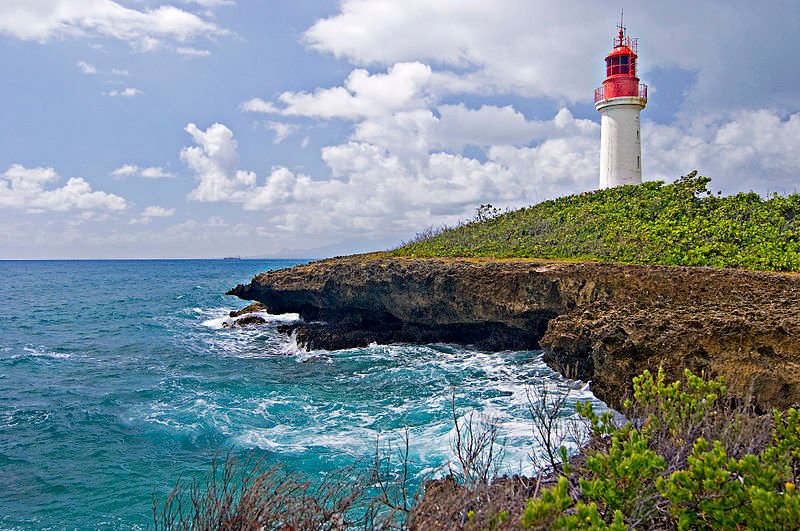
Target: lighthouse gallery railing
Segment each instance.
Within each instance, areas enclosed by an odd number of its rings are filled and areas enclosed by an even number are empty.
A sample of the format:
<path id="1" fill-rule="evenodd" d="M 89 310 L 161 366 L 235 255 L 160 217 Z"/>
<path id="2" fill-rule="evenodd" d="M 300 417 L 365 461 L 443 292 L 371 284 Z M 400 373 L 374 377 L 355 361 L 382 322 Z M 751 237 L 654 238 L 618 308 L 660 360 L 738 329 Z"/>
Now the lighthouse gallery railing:
<path id="1" fill-rule="evenodd" d="M 596 103 L 600 101 L 605 99 L 604 92 L 604 88 L 605 87 L 601 86 L 595 89 L 594 96 L 594 102 Z M 648 94 L 648 88 L 646 84 L 640 83 L 638 87 L 638 97 L 647 100 Z M 619 97 L 616 95 L 612 97 Z"/>

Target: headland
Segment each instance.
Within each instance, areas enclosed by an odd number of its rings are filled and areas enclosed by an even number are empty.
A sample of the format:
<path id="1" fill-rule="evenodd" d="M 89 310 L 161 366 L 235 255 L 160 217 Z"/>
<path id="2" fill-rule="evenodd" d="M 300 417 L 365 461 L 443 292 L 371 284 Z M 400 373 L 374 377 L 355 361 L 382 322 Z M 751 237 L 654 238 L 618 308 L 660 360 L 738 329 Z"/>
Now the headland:
<path id="1" fill-rule="evenodd" d="M 669 378 L 680 379 L 684 369 L 724 376 L 735 394 L 753 397 L 760 406 L 786 408 L 800 403 L 800 278 L 799 274 L 702 267 L 647 266 L 575 261 L 481 258 L 415 258 L 376 253 L 335 258 L 257 275 L 249 284 L 237 286 L 228 293 L 247 300 L 261 301 L 271 313 L 298 312 L 305 323 L 284 328 L 285 333 L 295 333 L 299 345 L 312 349 L 337 349 L 391 342 L 449 342 L 473 345 L 483 350 L 544 349 L 546 362 L 569 377 L 590 380 L 594 394 L 614 407 L 620 405 L 630 388 L 632 378 L 644 370 L 664 368 Z"/>

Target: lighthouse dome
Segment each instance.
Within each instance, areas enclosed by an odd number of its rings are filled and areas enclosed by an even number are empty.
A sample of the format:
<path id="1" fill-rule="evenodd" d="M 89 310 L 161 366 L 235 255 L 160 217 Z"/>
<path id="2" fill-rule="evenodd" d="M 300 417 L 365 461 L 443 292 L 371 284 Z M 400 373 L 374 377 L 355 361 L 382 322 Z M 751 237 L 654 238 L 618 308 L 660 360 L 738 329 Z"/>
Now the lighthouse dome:
<path id="1" fill-rule="evenodd" d="M 606 73 L 607 77 L 617 76 L 636 77 L 636 64 L 637 54 L 635 50 L 635 45 L 630 38 L 624 38 L 628 43 L 617 45 L 606 57 Z"/>
<path id="2" fill-rule="evenodd" d="M 643 105 L 647 100 L 647 89 L 645 85 L 640 85 L 637 75 L 638 41 L 634 38 L 628 37 L 624 32 L 624 28 L 620 25 L 619 34 L 613 40 L 613 50 L 605 57 L 606 67 L 606 77 L 602 86 L 595 91 L 595 103 L 612 98 L 627 97 L 639 98 Z"/>

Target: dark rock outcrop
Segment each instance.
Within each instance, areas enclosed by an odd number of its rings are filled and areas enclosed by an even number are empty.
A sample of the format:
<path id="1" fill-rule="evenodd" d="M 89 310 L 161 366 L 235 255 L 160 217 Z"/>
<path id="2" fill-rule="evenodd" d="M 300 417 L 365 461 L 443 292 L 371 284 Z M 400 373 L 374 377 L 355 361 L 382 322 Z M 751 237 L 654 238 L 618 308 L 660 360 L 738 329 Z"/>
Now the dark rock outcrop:
<path id="1" fill-rule="evenodd" d="M 223 323 L 223 327 L 227 328 L 242 327 L 265 324 L 267 321 L 265 318 L 257 315 L 246 315 L 230 322 Z"/>
<path id="2" fill-rule="evenodd" d="M 705 268 L 667 267 L 513 259 L 440 259 L 402 258 L 373 254 L 333 259 L 257 275 L 249 285 L 239 285 L 228 293 L 260 302 L 272 313 L 298 312 L 307 324 L 292 325 L 299 343 L 310 348 L 345 348 L 377 342 L 455 342 L 492 350 L 545 348 L 547 362 L 570 376 L 591 381 L 594 394 L 613 405 L 618 405 L 630 387 L 631 378 L 643 370 L 664 367 L 671 378 L 679 378 L 684 367 L 726 376 L 732 388 L 743 395 L 751 392 L 764 405 L 783 407 L 800 403 L 800 275 Z"/>
<path id="3" fill-rule="evenodd" d="M 229 317 L 233 318 L 242 316 L 247 314 L 266 310 L 265 306 L 259 302 L 253 302 L 244 308 L 239 310 L 236 310 L 229 312 Z"/>

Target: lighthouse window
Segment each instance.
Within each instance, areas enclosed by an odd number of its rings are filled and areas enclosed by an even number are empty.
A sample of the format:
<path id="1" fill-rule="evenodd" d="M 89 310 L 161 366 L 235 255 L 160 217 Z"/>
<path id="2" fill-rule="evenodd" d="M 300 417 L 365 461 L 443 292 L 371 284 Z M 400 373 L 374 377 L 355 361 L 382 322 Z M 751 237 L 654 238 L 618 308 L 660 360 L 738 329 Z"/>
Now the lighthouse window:
<path id="1" fill-rule="evenodd" d="M 628 74 L 629 72 L 629 65 L 628 67 L 629 60 L 629 56 L 621 56 L 620 59 L 620 74 Z"/>
<path id="2" fill-rule="evenodd" d="M 632 70 L 632 58 L 629 56 L 616 56 L 606 60 L 607 70 L 607 76 L 623 74 L 629 74 Z"/>

